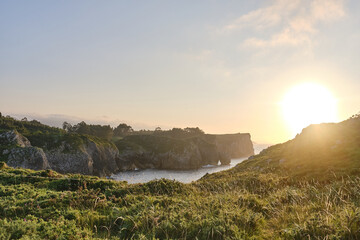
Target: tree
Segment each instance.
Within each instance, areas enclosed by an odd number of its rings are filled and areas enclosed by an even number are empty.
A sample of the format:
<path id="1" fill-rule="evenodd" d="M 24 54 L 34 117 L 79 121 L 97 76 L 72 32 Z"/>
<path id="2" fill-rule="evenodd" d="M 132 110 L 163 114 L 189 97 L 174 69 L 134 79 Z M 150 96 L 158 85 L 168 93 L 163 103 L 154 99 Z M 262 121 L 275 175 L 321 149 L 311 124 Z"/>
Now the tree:
<path id="1" fill-rule="evenodd" d="M 68 132 L 74 132 L 80 134 L 85 134 L 90 135 L 109 140 L 111 139 L 113 135 L 113 131 L 110 125 L 103 125 L 105 126 L 99 125 L 92 125 L 87 124 L 83 121 L 73 126 L 70 124 L 66 122 L 63 123 L 63 129 L 67 131 Z"/>
<path id="2" fill-rule="evenodd" d="M 37 125 L 41 124 L 41 122 L 34 119 L 31 121 L 29 122 L 33 124 L 39 124 Z"/>
<path id="3" fill-rule="evenodd" d="M 69 123 L 65 121 L 64 123 L 63 121 L 62 127 L 65 131 L 70 132 L 72 131 L 72 125 Z"/>
<path id="4" fill-rule="evenodd" d="M 90 130 L 90 134 L 98 137 L 110 140 L 112 138 L 113 134 L 113 129 L 109 126 L 111 125 L 89 125 Z"/>
<path id="5" fill-rule="evenodd" d="M 155 131 L 161 131 L 163 130 L 159 127 L 157 127 L 156 126 Z"/>
<path id="6" fill-rule="evenodd" d="M 80 134 L 90 134 L 89 126 L 83 121 L 77 124 L 72 127 L 72 131 Z"/>
<path id="7" fill-rule="evenodd" d="M 134 131 L 132 127 L 124 123 L 119 124 L 113 131 L 114 133 L 114 136 L 124 136 L 128 134 L 133 132 Z"/>
<path id="8" fill-rule="evenodd" d="M 190 128 L 192 127 L 188 127 L 184 129 L 185 131 L 193 135 L 199 135 L 204 134 L 204 131 L 202 130 L 198 127 L 194 128 L 195 127 Z"/>

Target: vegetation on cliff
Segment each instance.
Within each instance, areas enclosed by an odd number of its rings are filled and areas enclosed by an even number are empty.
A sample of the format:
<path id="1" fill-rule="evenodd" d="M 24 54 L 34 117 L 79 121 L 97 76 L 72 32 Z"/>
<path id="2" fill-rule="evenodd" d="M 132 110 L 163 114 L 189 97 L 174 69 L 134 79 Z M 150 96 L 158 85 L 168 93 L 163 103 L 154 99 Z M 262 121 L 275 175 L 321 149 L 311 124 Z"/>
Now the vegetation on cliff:
<path id="1" fill-rule="evenodd" d="M 200 128 L 175 128 L 164 131 L 158 128 L 154 131 L 135 131 L 128 125 L 124 123 L 113 129 L 108 125 L 93 125 L 82 122 L 74 125 L 64 122 L 63 129 L 47 126 L 35 120 L 29 121 L 25 118 L 20 121 L 8 116 L 4 117 L 0 116 L 0 135 L 3 131 L 8 136 L 12 135 L 16 138 L 25 138 L 28 143 L 28 147 L 34 147 L 31 152 L 23 147 L 15 150 L 15 146 L 0 144 L 0 159 L 15 167 L 19 166 L 39 170 L 49 168 L 64 173 L 80 173 L 101 176 L 110 175 L 119 171 L 150 168 L 169 169 L 196 169 L 208 164 L 217 165 L 219 161 L 223 164 L 229 164 L 231 158 L 246 157 L 253 154 L 253 147 L 249 134 L 215 135 L 205 134 Z M 8 162 L 9 155 L 14 161 Z"/>
<path id="2" fill-rule="evenodd" d="M 186 145 L 190 144 L 190 141 L 186 141 L 181 139 L 177 139 L 160 136 L 152 135 L 132 135 L 124 138 L 115 142 L 115 144 L 118 148 L 120 152 L 131 147 L 135 149 L 142 148 L 149 151 L 156 153 L 162 153 L 170 151 L 179 152 L 183 152 Z"/>
<path id="3" fill-rule="evenodd" d="M 102 145 L 107 144 L 113 146 L 113 143 L 117 143 L 116 145 L 120 146 L 120 152 L 122 149 L 122 145 L 131 145 L 135 147 L 134 143 L 142 146 L 146 148 L 154 149 L 159 146 L 152 146 L 158 142 L 161 148 L 165 149 L 176 148 L 182 148 L 184 144 L 184 141 L 176 140 L 174 139 L 186 139 L 198 136 L 204 135 L 203 131 L 197 127 L 193 128 L 188 127 L 183 129 L 179 128 L 174 128 L 170 130 L 163 131 L 159 128 L 155 131 L 134 131 L 131 126 L 124 123 L 118 124 L 120 125 L 113 129 L 108 125 L 96 125 L 88 124 L 83 121 L 75 125 L 65 122 L 63 124 L 63 129 L 48 126 L 36 120 L 29 121 L 25 118 L 20 121 L 9 116 L 2 116 L 0 112 L 0 133 L 11 130 L 15 130 L 27 138 L 33 146 L 44 148 L 44 150 L 51 150 L 59 147 L 64 142 L 76 149 L 85 143 L 87 139 L 88 139 Z M 128 136 L 127 140 L 117 144 L 118 141 L 127 136 Z M 154 137 L 148 137 L 149 135 Z"/>
<path id="4" fill-rule="evenodd" d="M 0 133 L 6 131 L 15 130 L 27 138 L 31 143 L 31 145 L 48 150 L 59 148 L 62 143 L 66 142 L 68 147 L 63 150 L 68 151 L 72 151 L 77 149 L 85 143 L 89 139 L 93 141 L 102 145 L 105 144 L 112 144 L 112 143 L 101 138 L 95 136 L 83 134 L 68 132 L 62 129 L 48 126 L 39 122 L 35 120 L 30 121 L 24 120 L 20 121 L 8 116 L 0 116 Z"/>
<path id="5" fill-rule="evenodd" d="M 79 175 L 62 175 L 52 171 L 37 171 L 8 168 L 5 163 L 0 166 L 0 239 L 95 239 L 99 238 L 118 239 L 353 239 L 360 239 L 360 182 L 359 167 L 360 131 L 360 117 L 356 117 L 338 124 L 325 124 L 310 126 L 294 139 L 288 142 L 271 147 L 254 157 L 229 170 L 205 176 L 198 181 L 188 184 L 163 179 L 142 184 L 129 185 L 125 182 L 120 182 Z"/>

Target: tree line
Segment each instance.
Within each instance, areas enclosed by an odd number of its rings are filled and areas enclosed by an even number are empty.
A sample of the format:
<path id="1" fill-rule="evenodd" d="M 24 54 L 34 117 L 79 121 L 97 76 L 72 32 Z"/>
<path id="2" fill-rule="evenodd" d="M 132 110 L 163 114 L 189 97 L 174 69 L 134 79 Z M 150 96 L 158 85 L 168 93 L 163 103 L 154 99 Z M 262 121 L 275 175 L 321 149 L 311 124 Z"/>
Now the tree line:
<path id="1" fill-rule="evenodd" d="M 66 131 L 70 133 L 74 133 L 91 135 L 109 140 L 115 137 L 122 137 L 130 135 L 156 134 L 156 135 L 169 137 L 176 138 L 184 138 L 196 136 L 203 134 L 205 132 L 197 127 L 192 128 L 188 127 L 183 129 L 179 128 L 174 128 L 170 130 L 163 131 L 159 126 L 154 131 L 150 130 L 143 130 L 135 131 L 131 126 L 124 123 L 120 123 L 117 127 L 113 128 L 109 125 L 96 125 L 88 124 L 83 121 L 79 123 L 72 126 L 69 122 L 64 122 L 62 127 Z"/>
<path id="2" fill-rule="evenodd" d="M 65 122 L 63 124 L 63 129 L 68 132 L 70 133 L 74 133 L 91 135 L 102 138 L 110 140 L 113 136 L 118 137 L 122 137 L 128 135 L 134 131 L 132 127 L 124 123 L 119 124 L 116 128 L 113 128 L 109 125 L 96 125 L 88 124 L 83 121 L 77 124 L 73 125 L 69 124 L 71 123 Z"/>
<path id="3" fill-rule="evenodd" d="M 136 131 L 129 125 L 125 123 L 120 123 L 117 127 L 113 128 L 109 125 L 98 125 L 88 124 L 83 121 L 74 125 L 71 124 L 65 121 L 62 125 L 62 129 L 69 133 L 85 134 L 94 136 L 105 139 L 110 140 L 114 137 L 124 137 L 130 135 L 150 135 L 152 134 L 160 136 L 175 138 L 187 138 L 197 136 L 205 133 L 204 131 L 197 127 L 175 128 L 168 130 L 163 130 L 159 127 L 155 128 L 155 130 L 146 130 L 144 129 Z M 22 118 L 20 121 L 7 115 L 8 116 L 3 116 L 0 111 L 0 126 L 6 125 L 9 129 L 13 128 L 13 125 L 22 125 L 24 129 L 27 129 L 27 131 L 36 131 L 40 130 L 46 132 L 50 132 L 54 129 L 58 131 L 61 129 L 57 128 L 54 128 L 43 124 L 37 120 L 33 120 L 29 121 L 26 117 Z"/>

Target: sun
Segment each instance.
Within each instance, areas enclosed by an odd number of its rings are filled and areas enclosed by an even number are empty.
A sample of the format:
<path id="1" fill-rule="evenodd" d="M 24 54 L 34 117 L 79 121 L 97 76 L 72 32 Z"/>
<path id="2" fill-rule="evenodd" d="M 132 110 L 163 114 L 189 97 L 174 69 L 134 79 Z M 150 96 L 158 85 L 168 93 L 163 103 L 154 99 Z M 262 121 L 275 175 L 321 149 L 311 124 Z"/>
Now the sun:
<path id="1" fill-rule="evenodd" d="M 321 85 L 314 83 L 304 83 L 299 85 L 295 86 L 287 92 L 283 99 L 282 103 L 282 107 L 284 118 L 289 127 L 293 135 L 301 132 L 301 130 L 311 124 L 321 123 L 326 122 L 337 122 L 337 100 L 331 93 L 328 89 Z"/>

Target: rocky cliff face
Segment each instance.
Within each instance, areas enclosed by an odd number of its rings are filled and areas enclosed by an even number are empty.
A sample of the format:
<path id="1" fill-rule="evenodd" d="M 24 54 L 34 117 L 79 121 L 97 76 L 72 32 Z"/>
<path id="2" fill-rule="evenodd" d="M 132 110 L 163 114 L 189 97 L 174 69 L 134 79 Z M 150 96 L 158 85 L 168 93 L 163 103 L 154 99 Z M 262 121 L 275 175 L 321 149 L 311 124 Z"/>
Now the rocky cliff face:
<path id="1" fill-rule="evenodd" d="M 37 170 L 48 169 L 52 169 L 61 173 L 78 173 L 90 175 L 106 176 L 118 171 L 119 169 L 117 165 L 118 151 L 115 146 L 100 144 L 88 139 L 81 145 L 75 148 L 65 141 L 62 142 L 59 147 L 50 150 L 32 146 L 29 140 L 17 132 L 15 131 L 11 131 L 0 134 L 0 143 L 2 151 L 0 153 L 0 157 L 5 160 L 9 166 L 27 168 Z"/>
<path id="2" fill-rule="evenodd" d="M 75 150 L 65 151 L 72 146 L 67 146 L 66 147 L 67 143 L 63 142 L 60 148 L 45 152 L 50 165 L 52 169 L 61 173 L 78 173 L 90 175 L 103 176 L 107 176 L 119 170 L 117 165 L 118 151 L 114 146 L 105 146 L 98 144 L 91 140 L 87 140 L 85 143 Z"/>
<path id="3" fill-rule="evenodd" d="M 216 145 L 219 156 L 221 163 L 226 165 L 230 163 L 231 159 L 237 158 L 248 157 L 254 155 L 254 150 L 250 134 L 248 133 L 241 134 L 240 132 L 236 134 L 225 134 L 217 135 L 207 134 L 203 137 L 205 141 L 212 143 Z"/>
<path id="4" fill-rule="evenodd" d="M 28 168 L 36 170 L 40 170 L 49 168 L 48 162 L 44 152 L 41 148 L 32 147 L 29 141 L 15 130 L 0 134 L 0 141 L 1 149 L 0 153 L 1 157 L 7 159 L 7 164 L 12 167 L 19 167 Z"/>
<path id="5" fill-rule="evenodd" d="M 56 145 L 49 148 L 47 144 L 42 147 L 34 147 L 27 138 L 15 131 L 10 131 L 0 134 L 0 160 L 5 160 L 9 166 L 28 168 L 37 170 L 46 169 L 51 169 L 61 173 L 79 173 L 88 175 L 107 176 L 120 171 L 138 169 L 146 169 L 150 168 L 183 170 L 188 169 L 196 169 L 208 164 L 217 165 L 219 161 L 223 164 L 229 164 L 232 158 L 246 157 L 253 154 L 253 147 L 249 134 L 213 135 L 206 135 L 185 139 L 176 139 L 167 137 L 148 135 L 129 136 L 117 142 L 115 146 L 109 142 L 96 141 L 89 137 L 83 136 L 77 144 L 72 143 L 64 139 L 57 141 Z"/>
<path id="6" fill-rule="evenodd" d="M 120 152 L 118 164 L 121 170 L 146 169 L 150 168 L 165 169 L 195 169 L 204 165 L 200 149 L 199 148 L 194 141 L 186 141 L 159 136 L 147 135 L 140 136 L 130 136 L 116 143 Z M 205 148 L 201 150 L 205 153 Z"/>
<path id="7" fill-rule="evenodd" d="M 147 169 L 147 168 L 168 169 L 182 170 L 191 169 L 196 169 L 208 164 L 217 165 L 219 161 L 224 165 L 229 164 L 232 158 L 248 157 L 254 154 L 253 146 L 250 138 L 250 134 L 206 135 L 188 139 L 176 139 L 158 136 L 149 135 L 137 136 L 130 136 L 117 142 L 117 146 L 120 151 L 118 163 L 120 170 Z"/>

